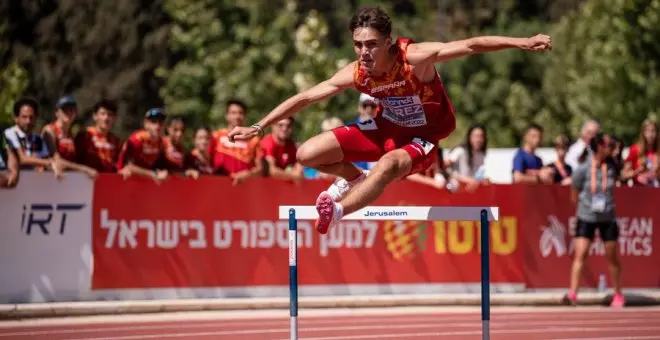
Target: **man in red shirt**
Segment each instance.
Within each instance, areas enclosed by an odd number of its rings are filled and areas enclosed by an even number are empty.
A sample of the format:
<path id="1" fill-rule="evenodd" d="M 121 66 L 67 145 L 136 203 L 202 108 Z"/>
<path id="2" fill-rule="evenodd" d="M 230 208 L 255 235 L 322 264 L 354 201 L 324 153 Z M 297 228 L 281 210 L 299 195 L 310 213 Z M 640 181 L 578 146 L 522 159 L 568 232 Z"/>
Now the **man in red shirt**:
<path id="1" fill-rule="evenodd" d="M 163 181 L 168 177 L 167 164 L 165 154 L 165 144 L 163 136 L 163 130 L 164 122 L 166 117 L 162 109 L 158 108 L 147 110 L 144 121 L 144 129 L 138 131 L 132 134 L 125 142 L 120 153 L 117 166 L 121 175 L 127 178 L 135 174 L 150 178 L 159 183 Z"/>
<path id="2" fill-rule="evenodd" d="M 185 123 L 182 117 L 173 117 L 169 122 L 167 129 L 167 135 L 164 139 L 165 145 L 165 153 L 168 171 L 178 173 L 182 173 L 186 176 L 196 179 L 199 177 L 199 172 L 194 169 L 193 161 L 184 146 L 183 141 L 185 130 Z"/>
<path id="3" fill-rule="evenodd" d="M 116 120 L 117 105 L 114 101 L 103 99 L 94 105 L 93 110 L 93 117 L 95 125 L 82 130 L 75 136 L 75 145 L 78 163 L 83 164 L 94 169 L 99 172 L 116 172 L 118 158 L 121 147 L 121 142 L 119 138 L 111 132 L 111 130 Z"/>
<path id="4" fill-rule="evenodd" d="M 297 162 L 296 157 L 297 148 L 294 141 L 291 138 L 294 119 L 291 117 L 280 120 L 272 128 L 272 133 L 264 137 L 261 143 L 262 152 L 268 167 L 268 173 L 271 177 L 284 180 L 290 180 L 296 182 L 300 182 L 303 178 L 303 168 L 301 164 Z"/>
<path id="5" fill-rule="evenodd" d="M 236 184 L 246 181 L 247 179 L 261 175 L 262 171 L 260 142 L 258 137 L 254 136 L 234 143 L 229 140 L 228 136 L 228 132 L 245 122 L 246 106 L 242 101 L 236 100 L 230 100 L 227 105 L 227 112 L 226 116 L 227 124 L 227 128 L 222 128 L 213 133 L 209 146 L 209 154 L 213 165 L 214 173 L 231 176 Z"/>
<path id="6" fill-rule="evenodd" d="M 354 88 L 375 98 L 379 103 L 374 119 L 335 129 L 312 138 L 299 148 L 297 156 L 301 164 L 344 178 L 319 195 L 316 206 L 319 216 L 316 225 L 319 233 L 325 233 L 345 215 L 361 209 L 377 199 L 388 184 L 409 174 L 423 171 L 434 162 L 434 150 L 439 140 L 444 139 L 455 129 L 456 121 L 453 108 L 434 64 L 470 55 L 514 48 L 535 51 L 551 49 L 550 36 L 540 35 L 529 38 L 515 38 L 495 36 L 486 36 L 445 43 L 437 42 L 416 43 L 407 38 L 391 39 L 392 26 L 390 17 L 379 8 L 370 7 L 359 10 L 352 18 L 349 27 L 352 34 L 354 50 L 358 59 L 343 68 L 330 78 L 286 100 L 258 123 L 250 127 L 238 127 L 229 133 L 230 140 L 246 140 L 262 134 L 264 128 L 301 110 L 311 104 L 330 97 L 350 88 Z M 351 163 L 356 161 L 378 161 L 367 177 Z M 349 190 L 358 182 L 364 182 L 353 190 Z"/>
<path id="7" fill-rule="evenodd" d="M 51 158 L 52 157 L 60 159 L 65 169 L 70 169 L 86 173 L 90 178 L 96 178 L 98 174 L 96 170 L 83 164 L 77 163 L 76 151 L 73 137 L 71 134 L 71 128 L 78 113 L 77 102 L 73 96 L 64 96 L 58 100 L 56 106 L 55 121 L 45 126 L 42 130 L 42 138 L 47 143 Z"/>

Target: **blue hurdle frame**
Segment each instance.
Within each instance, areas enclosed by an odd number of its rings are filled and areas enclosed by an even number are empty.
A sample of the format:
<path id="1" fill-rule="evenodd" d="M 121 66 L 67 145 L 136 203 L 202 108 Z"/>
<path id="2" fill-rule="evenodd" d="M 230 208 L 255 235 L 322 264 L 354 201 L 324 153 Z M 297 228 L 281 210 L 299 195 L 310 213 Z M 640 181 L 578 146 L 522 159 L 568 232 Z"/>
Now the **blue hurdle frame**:
<path id="1" fill-rule="evenodd" d="M 480 214 L 481 226 L 480 230 L 481 240 L 481 303 L 482 335 L 482 340 L 490 340 L 490 238 L 490 228 L 487 209 L 482 209 Z M 290 300 L 290 340 L 298 340 L 298 273 L 297 266 L 298 258 L 297 253 L 298 249 L 297 244 L 297 222 L 295 209 L 289 209 L 289 278 Z"/>
<path id="2" fill-rule="evenodd" d="M 298 283 L 297 260 L 297 221 L 295 213 L 295 209 L 290 209 L 289 212 L 289 278 L 290 300 L 290 340 L 298 340 L 298 324 L 297 320 L 298 314 Z"/>

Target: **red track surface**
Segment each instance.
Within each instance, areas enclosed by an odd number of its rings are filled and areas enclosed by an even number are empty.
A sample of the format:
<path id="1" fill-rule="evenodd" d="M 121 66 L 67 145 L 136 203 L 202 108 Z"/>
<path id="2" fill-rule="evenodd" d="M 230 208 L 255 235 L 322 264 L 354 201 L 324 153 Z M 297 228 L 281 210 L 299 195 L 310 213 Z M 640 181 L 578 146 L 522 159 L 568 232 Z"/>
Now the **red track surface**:
<path id="1" fill-rule="evenodd" d="M 0 340 L 43 339 L 55 340 L 68 339 L 99 339 L 118 340 L 141 339 L 205 339 L 242 340 L 289 340 L 289 319 L 280 317 L 258 317 L 241 319 L 153 321 L 148 322 L 130 321 L 130 316 L 124 316 L 121 321 L 46 325 L 32 324 L 28 326 L 13 323 L 9 326 L 0 324 Z M 518 311 L 507 311 L 493 310 L 491 318 L 491 340 L 531 340 L 535 339 L 586 340 L 660 339 L 660 309 L 643 308 L 615 310 L 607 308 L 595 309 L 566 308 L 549 310 L 522 309 Z M 392 310 L 391 314 L 359 316 L 353 315 L 348 316 L 300 317 L 300 339 L 310 340 L 369 339 L 481 339 L 480 312 L 442 312 L 402 313 Z"/>

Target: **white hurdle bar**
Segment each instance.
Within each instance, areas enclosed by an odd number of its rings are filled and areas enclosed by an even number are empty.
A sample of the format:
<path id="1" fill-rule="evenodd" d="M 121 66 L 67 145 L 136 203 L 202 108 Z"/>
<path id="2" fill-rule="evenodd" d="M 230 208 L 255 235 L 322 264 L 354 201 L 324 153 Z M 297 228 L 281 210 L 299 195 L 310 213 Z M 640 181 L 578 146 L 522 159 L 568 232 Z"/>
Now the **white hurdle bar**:
<path id="1" fill-rule="evenodd" d="M 490 281 L 489 274 L 490 232 L 489 222 L 499 220 L 499 207 L 473 206 L 452 207 L 448 206 L 426 206 L 422 207 L 410 206 L 369 206 L 343 217 L 341 221 L 355 220 L 402 221 L 481 221 L 481 303 L 482 325 L 482 340 L 490 340 Z M 319 217 L 315 206 L 287 205 L 289 206 L 279 206 L 279 220 L 289 219 L 289 277 L 290 299 L 290 340 L 298 340 L 298 275 L 297 262 L 298 258 L 297 251 L 297 220 L 314 220 Z"/>

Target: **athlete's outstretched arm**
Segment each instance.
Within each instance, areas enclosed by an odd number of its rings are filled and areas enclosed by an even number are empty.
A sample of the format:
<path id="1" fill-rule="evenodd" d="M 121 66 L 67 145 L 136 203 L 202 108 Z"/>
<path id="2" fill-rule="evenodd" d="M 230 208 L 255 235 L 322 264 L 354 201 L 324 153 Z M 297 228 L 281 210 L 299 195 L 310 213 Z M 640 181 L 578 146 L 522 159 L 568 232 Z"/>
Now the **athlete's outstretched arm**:
<path id="1" fill-rule="evenodd" d="M 492 52 L 512 48 L 518 48 L 530 51 L 542 51 L 551 49 L 552 45 L 551 37 L 540 34 L 533 37 L 526 38 L 522 38 L 499 36 L 483 36 L 449 42 L 445 43 L 439 42 L 425 42 L 412 44 L 408 47 L 407 54 L 408 61 L 413 65 L 418 64 L 443 62 L 469 55 Z"/>
<path id="2" fill-rule="evenodd" d="M 333 96 L 355 85 L 353 77 L 355 68 L 355 61 L 340 70 L 329 79 L 291 97 L 279 105 L 261 120 L 257 125 L 263 129 L 280 120 L 291 116 L 311 104 Z M 235 127 L 228 135 L 230 141 L 239 140 L 247 140 L 252 138 L 258 134 L 259 129 L 255 127 Z"/>

